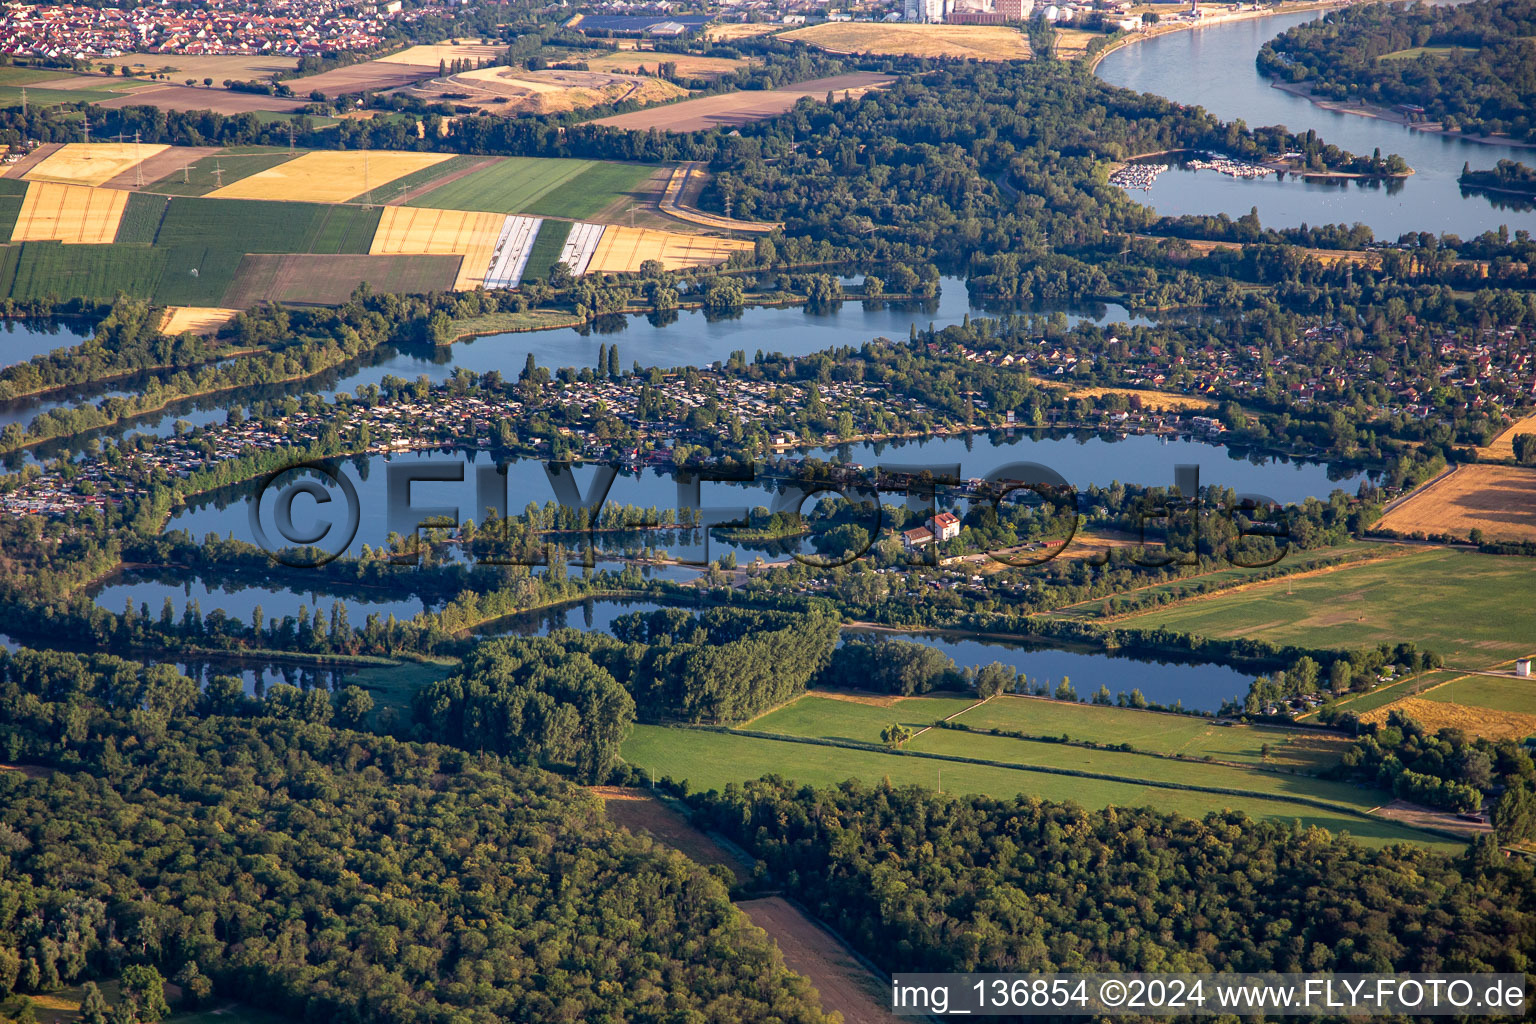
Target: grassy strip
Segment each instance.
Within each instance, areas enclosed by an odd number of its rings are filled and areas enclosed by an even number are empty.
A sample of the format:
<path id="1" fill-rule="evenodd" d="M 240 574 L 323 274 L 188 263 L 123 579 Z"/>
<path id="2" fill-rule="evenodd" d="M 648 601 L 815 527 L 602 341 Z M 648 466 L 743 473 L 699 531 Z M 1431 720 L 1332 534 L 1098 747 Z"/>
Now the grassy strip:
<path id="1" fill-rule="evenodd" d="M 539 231 L 531 248 L 522 279 L 524 281 L 547 280 L 553 267 L 557 262 L 573 225 L 569 222 L 546 220 L 540 225 Z"/>

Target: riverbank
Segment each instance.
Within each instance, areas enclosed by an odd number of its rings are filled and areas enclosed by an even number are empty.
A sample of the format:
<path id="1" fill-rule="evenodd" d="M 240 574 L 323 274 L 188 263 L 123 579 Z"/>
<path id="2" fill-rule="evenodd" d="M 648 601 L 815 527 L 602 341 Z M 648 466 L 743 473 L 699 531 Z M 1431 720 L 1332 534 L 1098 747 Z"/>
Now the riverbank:
<path id="1" fill-rule="evenodd" d="M 1440 122 L 1413 122 L 1405 115 L 1389 108 L 1358 101 L 1335 100 L 1317 96 L 1306 83 L 1271 82 L 1270 87 L 1306 100 L 1321 109 L 1334 113 L 1347 114 L 1381 120 L 1414 130 L 1470 143 L 1536 150 L 1536 144 L 1505 137 L 1478 136 L 1457 131 L 1447 131 Z"/>
<path id="2" fill-rule="evenodd" d="M 1307 12 L 1331 10 L 1349 6 L 1354 0 L 1324 0 L 1318 3 L 1286 2 L 1263 9 L 1233 12 L 1228 9 L 1207 15 L 1203 12 L 1199 21 L 1160 22 L 1127 35 L 1105 47 L 1088 59 L 1087 68 L 1090 73 L 1095 72 L 1100 62 L 1111 53 L 1130 45 L 1150 39 L 1179 32 L 1214 27 L 1275 16 Z"/>

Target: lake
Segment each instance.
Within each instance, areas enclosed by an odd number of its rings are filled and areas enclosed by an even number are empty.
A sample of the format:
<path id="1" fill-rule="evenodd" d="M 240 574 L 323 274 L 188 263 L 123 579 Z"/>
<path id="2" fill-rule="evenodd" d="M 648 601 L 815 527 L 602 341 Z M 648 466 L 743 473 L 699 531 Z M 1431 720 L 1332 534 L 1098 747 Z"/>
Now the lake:
<path id="1" fill-rule="evenodd" d="M 1125 46 L 1108 55 L 1098 66 L 1097 75 L 1108 83 L 1203 107 L 1226 121 L 1242 120 L 1252 127 L 1282 124 L 1297 134 L 1313 128 L 1324 141 L 1365 157 L 1375 149 L 1402 155 L 1416 173 L 1399 184 L 1305 182 L 1293 177 L 1244 180 L 1208 171 L 1169 170 L 1147 191 L 1133 190 L 1129 195 L 1166 215 L 1226 213 L 1235 218 L 1257 206 L 1262 224 L 1272 228 L 1359 222 L 1371 227 L 1378 240 L 1393 241 L 1410 230 L 1451 233 L 1467 238 L 1506 224 L 1510 229 L 1536 229 L 1536 210 L 1517 211 L 1495 207 L 1486 197 L 1462 194 L 1456 179 L 1466 161 L 1476 168 L 1492 167 L 1500 158 L 1534 162 L 1536 150 L 1468 142 L 1370 117 L 1329 111 L 1273 86 L 1257 72 L 1254 59 L 1261 45 L 1290 27 L 1321 17 L 1323 12 L 1304 12 L 1176 32 Z"/>

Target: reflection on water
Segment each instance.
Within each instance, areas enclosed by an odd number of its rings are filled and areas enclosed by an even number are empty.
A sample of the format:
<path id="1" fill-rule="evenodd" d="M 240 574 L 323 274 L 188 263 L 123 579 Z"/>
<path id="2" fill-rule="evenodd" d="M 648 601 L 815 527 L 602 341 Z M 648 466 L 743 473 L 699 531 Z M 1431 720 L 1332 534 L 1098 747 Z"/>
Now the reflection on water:
<path id="1" fill-rule="evenodd" d="M 1370 226 L 1379 240 L 1393 240 L 1410 231 L 1447 232 L 1466 238 L 1499 227 L 1536 229 L 1536 211 L 1491 204 L 1484 196 L 1464 193 L 1456 180 L 1468 160 L 1475 167 L 1491 167 L 1500 159 L 1531 159 L 1532 150 L 1508 146 L 1476 144 L 1380 119 L 1331 111 L 1277 88 L 1259 75 L 1253 61 L 1261 45 L 1288 28 L 1320 17 L 1322 12 L 1303 12 L 1167 34 L 1120 48 L 1101 61 L 1097 73 L 1105 82 L 1203 107 L 1225 120 L 1242 120 L 1250 126 L 1284 125 L 1295 133 L 1314 129 L 1323 140 L 1359 155 L 1400 153 L 1416 173 L 1398 187 L 1376 182 L 1331 182 L 1268 178 L 1241 180 L 1210 172 L 1165 172 L 1150 190 L 1133 196 L 1165 215 L 1226 213 L 1235 218 L 1257 207 L 1261 222 L 1268 227 L 1360 222 Z"/>

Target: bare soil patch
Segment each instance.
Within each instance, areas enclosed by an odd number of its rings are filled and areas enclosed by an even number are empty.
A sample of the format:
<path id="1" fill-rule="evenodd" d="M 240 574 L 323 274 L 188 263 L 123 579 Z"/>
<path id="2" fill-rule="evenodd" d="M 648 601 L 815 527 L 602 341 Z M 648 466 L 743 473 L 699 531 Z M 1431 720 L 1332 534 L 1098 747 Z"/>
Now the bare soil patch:
<path id="1" fill-rule="evenodd" d="M 891 76 L 862 72 L 807 81 L 771 90 L 735 92 L 689 100 L 651 109 L 597 119 L 591 123 L 633 130 L 656 129 L 681 132 L 701 131 L 724 126 L 735 127 L 787 113 L 802 97 L 824 99 L 828 93 L 857 95 L 874 88 L 881 88 L 896 80 Z"/>
<path id="2" fill-rule="evenodd" d="M 772 897 L 737 903 L 755 924 L 775 939 L 789 968 L 809 978 L 820 994 L 823 1011 L 841 1013 L 845 1024 L 890 1024 L 898 1019 L 884 1006 L 888 995 L 880 981 L 863 966 L 841 942 L 784 899 Z"/>
<path id="3" fill-rule="evenodd" d="M 186 56 L 162 53 L 136 53 L 117 58 L 114 64 L 131 66 L 135 74 L 146 74 L 171 69 L 172 74 L 199 79 L 210 77 L 220 84 L 226 79 L 247 81 L 269 79 L 277 72 L 288 72 L 297 68 L 298 58 L 273 55 L 194 55 Z"/>
<path id="4" fill-rule="evenodd" d="M 706 834 L 692 825 L 685 817 L 644 790 L 624 787 L 597 786 L 590 790 L 604 802 L 605 813 L 610 821 L 635 833 L 648 833 L 654 838 L 698 863 L 723 866 L 739 879 L 744 875 L 742 864 Z"/>
<path id="5" fill-rule="evenodd" d="M 1449 812 L 1433 809 L 1401 800 L 1394 800 L 1390 803 L 1371 811 L 1376 816 L 1420 828 L 1437 829 L 1461 833 L 1470 839 L 1492 831 L 1490 824 L 1466 821 Z"/>
<path id="6" fill-rule="evenodd" d="M 131 168 L 103 182 L 101 188 L 132 189 L 138 187 L 139 182 L 148 185 L 181 170 L 185 166 L 222 151 L 217 147 L 201 147 L 173 146 L 141 161 L 135 169 Z"/>
<path id="7" fill-rule="evenodd" d="M 365 91 L 380 91 L 408 85 L 435 76 L 438 71 L 437 63 L 419 66 L 377 60 L 326 71 L 313 76 L 292 79 L 287 82 L 296 95 L 307 96 L 314 91 L 319 91 L 329 97 Z"/>
<path id="8" fill-rule="evenodd" d="M 1536 470 L 1485 464 L 1461 465 L 1395 506 L 1378 521 L 1375 528 L 1407 537 L 1448 535 L 1466 539 L 1472 529 L 1480 529 L 1486 539 L 1536 542 Z"/>

